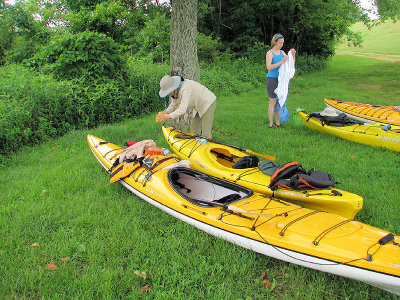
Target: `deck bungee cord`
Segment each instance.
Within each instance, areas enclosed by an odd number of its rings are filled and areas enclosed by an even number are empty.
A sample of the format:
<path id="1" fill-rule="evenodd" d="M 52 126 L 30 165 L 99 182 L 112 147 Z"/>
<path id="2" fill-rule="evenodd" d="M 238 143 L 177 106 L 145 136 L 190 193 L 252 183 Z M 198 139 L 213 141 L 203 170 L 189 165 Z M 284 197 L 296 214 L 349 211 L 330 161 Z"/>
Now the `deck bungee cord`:
<path id="1" fill-rule="evenodd" d="M 279 214 L 271 215 L 270 214 L 271 218 L 257 225 L 258 217 L 255 221 L 253 227 L 249 227 L 244 225 L 239 225 L 228 222 L 222 220 L 222 216 L 220 219 L 223 223 L 231 226 L 248 228 L 253 231 L 255 231 L 258 235 L 264 242 L 278 251 L 282 254 L 292 259 L 300 261 L 311 264 L 325 266 L 344 265 L 348 265 L 357 261 L 363 260 L 371 262 L 374 255 L 380 250 L 382 246 L 392 241 L 394 245 L 396 245 L 400 247 L 399 243 L 394 242 L 394 235 L 390 233 L 372 245 L 367 249 L 365 257 L 358 258 L 343 262 L 322 263 L 318 262 L 314 262 L 310 260 L 301 259 L 287 253 L 283 250 L 296 251 L 294 250 L 284 249 L 268 242 L 266 238 L 262 234 L 257 231 L 257 227 L 258 227 L 268 222 L 277 217 L 282 216 L 287 217 L 291 211 L 287 211 L 287 212 Z M 347 219 L 326 229 L 319 234 L 313 241 L 313 245 L 318 246 L 323 238 L 329 233 L 338 228 L 350 222 L 358 222 L 351 219 Z M 320 211 L 313 211 L 292 221 L 285 225 L 284 229 L 278 234 L 284 238 L 284 233 L 289 227 L 295 223 L 315 214 L 320 213 Z M 371 253 L 370 252 L 373 247 L 378 245 L 378 249 Z M 261 213 L 260 212 L 260 216 L 265 214 Z M 228 214 L 230 212 L 224 212 Z M 269 201 L 267 205 L 270 203 Z M 260 210 L 263 211 L 264 209 Z"/>

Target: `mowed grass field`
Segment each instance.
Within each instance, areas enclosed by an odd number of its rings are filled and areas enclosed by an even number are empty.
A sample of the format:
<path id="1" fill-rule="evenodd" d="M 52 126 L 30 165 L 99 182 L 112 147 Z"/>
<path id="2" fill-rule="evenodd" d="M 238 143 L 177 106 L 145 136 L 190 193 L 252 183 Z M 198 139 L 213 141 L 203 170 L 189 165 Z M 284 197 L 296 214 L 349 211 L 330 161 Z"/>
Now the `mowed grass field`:
<path id="1" fill-rule="evenodd" d="M 385 21 L 385 23 L 374 26 L 369 30 L 362 22 L 358 22 L 351 27 L 352 31 L 361 33 L 363 37 L 363 42 L 362 47 L 350 47 L 345 43 L 339 46 L 337 50 L 341 53 L 376 56 L 377 57 L 389 59 L 400 59 L 400 53 L 399 49 L 400 41 L 400 22 Z"/>
<path id="2" fill-rule="evenodd" d="M 0 168 L 0 230 L 2 241 L 0 248 L 0 299 L 334 299 L 400 299 L 394 295 L 360 282 L 282 262 L 250 251 L 209 235 L 176 219 L 143 201 L 126 190 L 119 184 L 109 184 L 109 177 L 94 157 L 86 142 L 86 135 L 90 133 L 120 145 L 127 141 L 137 141 L 151 138 L 160 146 L 167 146 L 159 127 L 155 122 L 155 113 L 142 118 L 100 127 L 92 130 L 74 131 L 62 137 L 35 147 L 28 147 L 16 154 L 11 154 L 6 166 Z M 399 235 L 400 231 L 400 158 L 399 153 L 355 143 L 315 132 L 296 122 L 292 112 L 299 106 L 309 112 L 323 110 L 323 97 L 378 104 L 400 104 L 400 62 L 348 55 L 336 55 L 327 70 L 292 79 L 288 101 L 288 108 L 292 115 L 283 128 L 269 130 L 267 123 L 267 98 L 265 89 L 250 91 L 239 96 L 218 98 L 213 138 L 277 157 L 278 162 L 298 161 L 307 169 L 313 168 L 331 173 L 336 181 L 342 182 L 337 187 L 364 196 L 364 207 L 355 219 Z M 271 288 L 262 284 L 265 279 L 274 284 Z"/>

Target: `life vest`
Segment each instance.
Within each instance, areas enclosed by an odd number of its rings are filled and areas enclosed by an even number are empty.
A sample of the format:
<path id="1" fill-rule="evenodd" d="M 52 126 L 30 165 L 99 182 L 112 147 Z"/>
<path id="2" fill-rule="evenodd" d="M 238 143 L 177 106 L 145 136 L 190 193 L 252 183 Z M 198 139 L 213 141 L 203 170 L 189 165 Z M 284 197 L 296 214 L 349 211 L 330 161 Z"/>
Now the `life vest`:
<path id="1" fill-rule="evenodd" d="M 328 173 L 314 170 L 314 169 L 307 171 L 297 162 L 290 162 L 285 164 L 280 168 L 272 175 L 271 180 L 269 187 L 272 190 L 276 190 L 279 186 L 290 189 L 323 189 L 331 187 L 338 183 L 333 180 L 332 176 Z"/>

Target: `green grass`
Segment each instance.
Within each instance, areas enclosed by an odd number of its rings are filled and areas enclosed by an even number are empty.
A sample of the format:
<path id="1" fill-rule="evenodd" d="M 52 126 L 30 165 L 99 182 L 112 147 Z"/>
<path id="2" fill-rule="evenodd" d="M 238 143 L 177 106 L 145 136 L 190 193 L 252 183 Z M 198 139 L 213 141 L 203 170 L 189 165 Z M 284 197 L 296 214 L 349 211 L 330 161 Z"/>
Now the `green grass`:
<path id="1" fill-rule="evenodd" d="M 362 47 L 349 47 L 346 43 L 339 46 L 338 48 L 339 52 L 358 52 L 362 54 L 369 53 L 380 55 L 395 55 L 399 56 L 400 42 L 400 22 L 395 23 L 391 21 L 386 21 L 385 23 L 374 26 L 369 30 L 362 22 L 358 22 L 351 27 L 352 31 L 361 33 L 363 38 L 363 42 Z"/>
<path id="2" fill-rule="evenodd" d="M 38 146 L 25 148 L 17 154 L 11 155 L 6 166 L 0 169 L 0 231 L 2 239 L 0 250 L 0 299 L 96 299 L 289 299 L 399 299 L 393 295 L 360 282 L 308 269 L 266 257 L 211 236 L 172 217 L 132 195 L 119 184 L 109 184 L 107 175 L 93 156 L 86 142 L 86 134 L 91 133 L 117 144 L 151 138 L 160 146 L 167 146 L 152 114 L 142 118 L 102 127 L 89 131 L 74 131 L 62 137 Z M 383 149 L 370 147 L 314 132 L 303 126 L 297 127 L 292 116 L 283 129 L 269 129 L 265 123 L 267 114 L 266 89 L 260 89 L 239 96 L 218 98 L 213 138 L 252 149 L 257 152 L 275 155 L 280 163 L 296 160 L 307 169 L 314 168 L 331 173 L 340 184 L 339 188 L 362 195 L 365 199 L 364 208 L 357 216 L 358 220 L 398 234 L 400 230 L 400 207 L 399 190 L 400 158 L 398 153 Z M 291 112 L 299 106 L 310 112 L 323 110 L 323 97 L 380 104 L 399 103 L 398 83 L 392 83 L 393 75 L 400 73 L 400 63 L 385 64 L 377 60 L 358 57 L 338 56 L 333 59 L 329 70 L 292 79 L 288 107 Z M 277 284 L 272 291 L 262 285 L 259 277 L 266 271 L 266 279 Z M 59 270 L 48 271 L 45 267 L 53 261 Z M 145 271 L 146 279 L 135 275 L 135 271 Z M 150 291 L 141 291 L 142 286 L 148 286 Z M 34 243 L 38 243 L 39 247 L 30 247 Z"/>

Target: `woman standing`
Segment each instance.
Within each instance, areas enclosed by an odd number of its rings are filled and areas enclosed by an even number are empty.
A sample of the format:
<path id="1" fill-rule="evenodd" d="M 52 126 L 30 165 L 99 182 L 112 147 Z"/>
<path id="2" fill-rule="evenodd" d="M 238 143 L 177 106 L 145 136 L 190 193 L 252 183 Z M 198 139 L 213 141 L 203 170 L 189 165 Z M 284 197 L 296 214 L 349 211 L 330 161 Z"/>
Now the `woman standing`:
<path id="1" fill-rule="evenodd" d="M 269 128 L 279 127 L 283 127 L 280 123 L 280 108 L 276 113 L 276 121 L 274 124 L 274 116 L 275 108 L 277 101 L 277 96 L 275 90 L 278 86 L 279 69 L 281 65 L 287 61 L 288 57 L 282 49 L 284 42 L 284 38 L 281 34 L 277 33 L 272 37 L 271 44 L 272 48 L 267 52 L 266 57 L 266 65 L 268 72 L 266 76 L 266 83 L 268 91 L 269 103 L 268 111 L 269 123 Z M 293 47 L 291 50 L 294 60 L 296 51 Z"/>
<path id="2" fill-rule="evenodd" d="M 157 113 L 156 118 L 156 122 L 163 122 L 169 119 L 178 117 L 184 114 L 189 107 L 193 107 L 193 116 L 190 128 L 191 133 L 201 135 L 211 139 L 212 127 L 216 105 L 216 96 L 204 86 L 197 82 L 192 80 L 184 79 L 179 76 L 173 76 L 165 75 L 160 81 L 160 87 L 159 96 L 163 98 L 169 95 L 171 99 L 171 103 L 165 111 Z"/>

